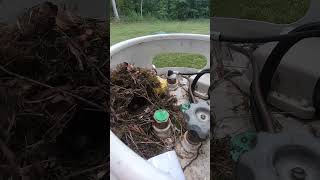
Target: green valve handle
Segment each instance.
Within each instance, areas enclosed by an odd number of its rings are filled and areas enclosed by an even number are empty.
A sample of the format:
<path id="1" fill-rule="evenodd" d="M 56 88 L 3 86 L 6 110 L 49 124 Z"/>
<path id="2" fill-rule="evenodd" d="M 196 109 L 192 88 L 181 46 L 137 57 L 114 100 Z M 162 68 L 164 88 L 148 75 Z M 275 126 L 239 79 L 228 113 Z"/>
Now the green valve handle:
<path id="1" fill-rule="evenodd" d="M 231 140 L 231 155 L 234 162 L 237 162 L 241 155 L 251 150 L 255 145 L 256 134 L 257 133 L 248 131 L 243 133 L 242 133 L 233 137 Z"/>
<path id="2" fill-rule="evenodd" d="M 184 112 L 189 109 L 190 109 L 191 106 L 190 103 L 185 103 L 181 105 L 180 108 L 182 112 Z"/>
<path id="3" fill-rule="evenodd" d="M 159 123 L 163 123 L 168 121 L 169 117 L 169 113 L 165 110 L 164 109 L 160 109 L 156 111 L 155 110 L 154 116 L 153 116 L 155 120 Z"/>

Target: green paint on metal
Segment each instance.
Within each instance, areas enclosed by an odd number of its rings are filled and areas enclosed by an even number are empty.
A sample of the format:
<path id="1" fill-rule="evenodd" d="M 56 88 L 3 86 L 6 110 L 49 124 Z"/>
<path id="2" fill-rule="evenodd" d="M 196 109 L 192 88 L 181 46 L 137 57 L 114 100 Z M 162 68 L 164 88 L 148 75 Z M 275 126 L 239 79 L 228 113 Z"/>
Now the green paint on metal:
<path id="1" fill-rule="evenodd" d="M 230 151 L 233 161 L 237 162 L 241 155 L 249 151 L 255 146 L 256 134 L 255 132 L 248 131 L 243 133 L 242 133 L 231 138 L 231 151 Z"/>
<path id="2" fill-rule="evenodd" d="M 190 103 L 185 103 L 181 105 L 180 108 L 182 112 L 184 112 L 189 109 L 190 109 L 191 106 Z"/>
<path id="3" fill-rule="evenodd" d="M 167 122 L 169 118 L 169 114 L 166 110 L 162 109 L 155 111 L 154 116 L 153 116 L 156 121 L 160 123 Z"/>

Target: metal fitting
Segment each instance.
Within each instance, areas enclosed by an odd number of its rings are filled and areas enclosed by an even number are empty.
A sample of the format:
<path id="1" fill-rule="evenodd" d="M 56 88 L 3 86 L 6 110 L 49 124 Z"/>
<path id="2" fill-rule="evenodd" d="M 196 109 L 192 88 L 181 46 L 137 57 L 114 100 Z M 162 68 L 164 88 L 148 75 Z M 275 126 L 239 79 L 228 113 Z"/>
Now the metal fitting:
<path id="1" fill-rule="evenodd" d="M 166 127 L 162 128 L 155 127 L 157 126 L 154 123 L 152 126 L 156 134 L 159 138 L 167 138 L 172 136 L 172 134 L 171 123 L 169 122 Z"/>
<path id="2" fill-rule="evenodd" d="M 170 70 L 168 70 L 167 78 L 168 88 L 170 90 L 175 90 L 178 86 L 177 79 L 177 75 L 174 71 Z"/>
<path id="3" fill-rule="evenodd" d="M 192 153 L 197 152 L 198 149 L 201 144 L 201 142 L 194 142 L 190 141 L 188 135 L 189 137 L 189 131 L 185 132 L 185 133 L 181 142 L 181 144 L 184 150 L 185 151 L 189 153 Z"/>

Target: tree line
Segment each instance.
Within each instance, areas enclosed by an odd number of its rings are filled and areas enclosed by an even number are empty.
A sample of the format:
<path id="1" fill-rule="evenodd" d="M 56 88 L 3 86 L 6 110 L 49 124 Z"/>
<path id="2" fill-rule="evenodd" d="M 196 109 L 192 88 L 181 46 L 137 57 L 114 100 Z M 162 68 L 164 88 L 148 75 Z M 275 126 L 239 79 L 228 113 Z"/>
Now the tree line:
<path id="1" fill-rule="evenodd" d="M 190 19 L 207 18 L 209 17 L 209 0 L 111 0 L 111 8 L 112 16 L 116 17 L 125 18 L 136 17 L 140 18 L 147 17 L 151 17 L 159 19 L 182 20 Z"/>

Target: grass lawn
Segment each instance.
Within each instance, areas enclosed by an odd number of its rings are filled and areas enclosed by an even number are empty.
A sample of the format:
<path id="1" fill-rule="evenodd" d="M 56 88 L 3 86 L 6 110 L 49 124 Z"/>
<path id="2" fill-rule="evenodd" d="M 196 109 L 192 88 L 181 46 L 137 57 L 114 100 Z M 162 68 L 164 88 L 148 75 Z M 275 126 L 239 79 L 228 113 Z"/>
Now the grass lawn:
<path id="1" fill-rule="evenodd" d="M 161 54 L 154 57 L 153 64 L 157 67 L 159 68 L 164 67 L 187 67 L 199 69 L 203 68 L 206 64 L 207 62 L 206 58 L 202 55 L 197 54 L 185 53 L 164 53 L 166 54 Z"/>
<path id="2" fill-rule="evenodd" d="M 257 20 L 259 20 L 277 23 L 291 23 L 301 18 L 306 12 L 309 6 L 310 0 L 219 0 L 221 1 L 211 0 L 211 15 Z M 110 41 L 111 45 L 125 40 L 140 36 L 153 34 L 157 32 L 178 33 L 188 33 L 209 34 L 209 29 L 210 23 L 209 19 L 204 19 L 200 20 L 176 21 L 162 21 L 158 20 L 152 21 L 126 22 L 111 22 L 110 27 L 110 35 L 111 33 Z M 154 63 L 157 67 L 172 66 L 172 67 L 177 66 L 193 67 L 197 68 L 202 67 L 205 61 L 200 55 L 175 53 L 176 54 L 163 54 L 156 57 L 155 56 Z"/>
<path id="3" fill-rule="evenodd" d="M 209 19 L 203 19 L 199 20 L 177 21 L 159 21 L 131 22 L 111 22 L 110 27 L 110 33 L 111 35 L 110 40 L 110 44 L 112 45 L 118 42 L 137 37 L 153 34 L 157 32 L 176 33 L 186 33 L 205 34 L 209 34 Z M 182 53 L 164 53 L 166 54 L 161 54 L 155 57 L 153 62 L 156 67 L 186 67 L 197 68 L 199 69 L 205 66 L 207 61 L 206 58 L 201 55 L 196 54 Z"/>
<path id="4" fill-rule="evenodd" d="M 157 21 L 125 22 L 111 22 L 110 27 L 110 43 L 111 45 L 125 40 L 145 35 L 153 34 L 157 32 L 178 33 L 190 33 L 205 34 L 209 34 L 209 23 L 210 23 L 209 19 L 202 19 L 200 20 L 177 21 L 163 21 L 155 20 Z"/>
<path id="5" fill-rule="evenodd" d="M 217 16 L 238 18 L 255 20 L 259 20 L 271 22 L 276 23 L 290 23 L 296 21 L 306 14 L 306 12 L 309 7 L 310 0 L 221 0 L 219 1 L 215 0 L 211 0 L 211 16 L 215 15 Z"/>

